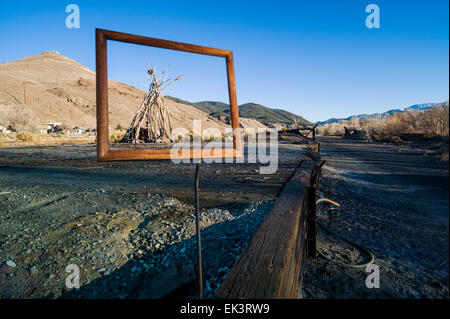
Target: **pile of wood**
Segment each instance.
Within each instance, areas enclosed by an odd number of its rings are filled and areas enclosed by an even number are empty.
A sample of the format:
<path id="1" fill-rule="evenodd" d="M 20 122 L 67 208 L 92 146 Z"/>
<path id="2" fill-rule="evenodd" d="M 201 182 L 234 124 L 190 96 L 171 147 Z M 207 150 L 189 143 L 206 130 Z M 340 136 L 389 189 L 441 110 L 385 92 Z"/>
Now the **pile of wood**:
<path id="1" fill-rule="evenodd" d="M 170 117 L 164 97 L 161 92 L 174 82 L 180 80 L 180 76 L 173 80 L 167 79 L 164 70 L 159 78 L 156 76 L 156 72 L 154 68 L 149 68 L 148 73 L 150 76 L 150 86 L 128 129 L 121 142 L 126 143 L 166 143 L 171 142 L 171 133 L 172 127 Z"/>

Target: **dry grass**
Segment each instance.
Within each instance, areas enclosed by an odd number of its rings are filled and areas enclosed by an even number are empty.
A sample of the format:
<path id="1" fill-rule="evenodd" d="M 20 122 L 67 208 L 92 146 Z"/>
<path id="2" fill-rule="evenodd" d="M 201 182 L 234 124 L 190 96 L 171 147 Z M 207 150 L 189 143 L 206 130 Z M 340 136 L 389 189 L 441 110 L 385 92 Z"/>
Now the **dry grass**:
<path id="1" fill-rule="evenodd" d="M 233 137 L 233 133 L 226 133 L 219 129 L 215 129 L 213 133 L 208 133 L 208 131 L 202 132 L 205 134 L 201 135 L 197 134 L 192 131 L 189 131 L 185 134 L 178 134 L 173 138 L 173 142 L 176 143 L 183 141 L 188 142 L 188 141 L 193 142 L 195 138 L 196 141 L 200 140 L 202 143 L 206 143 L 214 141 L 219 142 L 232 141 Z M 246 129 L 243 129 L 242 136 L 245 136 L 246 133 L 243 131 Z"/>
<path id="2" fill-rule="evenodd" d="M 195 140 L 199 140 L 204 143 L 215 141 L 232 141 L 233 137 L 233 134 L 225 134 L 225 132 L 221 132 L 218 128 L 216 133 L 206 133 L 202 135 L 197 134 L 192 131 L 188 131 L 184 134 L 177 134 L 172 137 L 174 143 L 182 142 L 183 141 L 188 142 L 188 141 L 192 142 Z M 114 130 L 109 133 L 109 141 L 111 144 L 118 143 L 121 141 L 127 130 Z M 242 135 L 243 136 L 253 135 L 251 133 L 247 132 L 243 128 Z"/>
<path id="3" fill-rule="evenodd" d="M 449 108 L 447 104 L 424 111 L 410 111 L 401 113 L 397 113 L 387 118 L 373 118 L 363 121 L 355 117 L 348 121 L 341 121 L 338 123 L 327 124 L 317 127 L 317 133 L 320 135 L 344 135 L 345 130 L 344 127 L 357 129 L 363 131 L 365 136 L 372 141 L 380 141 L 390 139 L 403 133 L 418 133 L 431 138 L 437 136 L 449 136 Z"/>
<path id="4" fill-rule="evenodd" d="M 34 137 L 34 134 L 29 132 L 21 132 L 16 134 L 16 139 L 22 141 L 26 142 L 30 142 L 33 141 Z"/>
<path id="5" fill-rule="evenodd" d="M 0 146 L 30 145 L 50 145 L 70 143 L 83 143 L 94 142 L 94 139 L 92 137 L 80 136 L 75 137 L 68 135 L 52 133 L 50 134 L 39 134 L 25 131 L 17 133 L 14 132 L 7 134 L 0 133 Z"/>
<path id="6" fill-rule="evenodd" d="M 109 133 L 109 141 L 111 144 L 118 143 L 121 141 L 126 132 L 126 130 L 114 130 Z"/>

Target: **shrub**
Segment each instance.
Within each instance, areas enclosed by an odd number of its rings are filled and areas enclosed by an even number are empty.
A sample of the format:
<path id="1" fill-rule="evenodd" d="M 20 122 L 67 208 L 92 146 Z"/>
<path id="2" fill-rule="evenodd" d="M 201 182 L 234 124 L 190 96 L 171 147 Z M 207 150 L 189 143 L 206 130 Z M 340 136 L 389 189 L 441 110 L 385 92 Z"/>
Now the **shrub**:
<path id="1" fill-rule="evenodd" d="M 447 105 L 437 107 L 433 108 L 424 112 L 422 120 L 422 128 L 425 134 L 432 136 L 439 136 L 437 135 L 445 136 L 449 136 L 449 106 Z"/>
<path id="2" fill-rule="evenodd" d="M 369 139 L 374 141 L 378 141 L 390 139 L 395 136 L 399 136 L 403 133 L 415 133 L 422 134 L 430 138 L 437 136 L 449 136 L 449 106 L 446 104 L 434 107 L 428 110 L 422 111 L 410 111 L 394 114 L 387 118 L 375 117 L 362 121 L 357 118 L 353 118 L 348 121 L 342 121 L 338 123 L 325 124 L 317 127 L 317 135 L 342 135 L 344 131 L 344 126 L 351 127 L 357 129 L 362 130 Z"/>
<path id="3" fill-rule="evenodd" d="M 174 142 L 175 143 L 177 143 L 182 141 L 184 137 L 182 134 L 179 134 L 175 137 Z"/>
<path id="4" fill-rule="evenodd" d="M 122 139 L 126 132 L 122 131 L 118 131 L 116 130 L 111 132 L 110 131 L 109 137 L 109 141 L 111 144 L 115 143 L 119 143 Z"/>
<path id="5" fill-rule="evenodd" d="M 1 122 L 8 124 L 8 129 L 14 132 L 29 131 L 36 131 L 37 127 L 37 121 L 34 116 L 33 112 L 29 109 L 23 107 L 19 107 L 7 106 L 3 111 L 1 115 Z"/>
<path id="6" fill-rule="evenodd" d="M 13 141 L 15 138 L 14 134 L 6 134 L 0 133 L 0 141 L 3 142 L 9 141 Z"/>
<path id="7" fill-rule="evenodd" d="M 33 141 L 34 137 L 35 136 L 31 133 L 27 132 L 21 132 L 16 135 L 16 139 L 26 142 Z"/>

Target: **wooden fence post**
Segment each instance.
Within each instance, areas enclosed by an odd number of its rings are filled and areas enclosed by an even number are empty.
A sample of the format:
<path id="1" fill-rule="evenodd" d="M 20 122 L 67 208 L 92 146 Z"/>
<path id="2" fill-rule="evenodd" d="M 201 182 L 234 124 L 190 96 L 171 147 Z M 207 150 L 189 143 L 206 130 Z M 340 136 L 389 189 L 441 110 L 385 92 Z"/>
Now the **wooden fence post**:
<path id="1" fill-rule="evenodd" d="M 316 205 L 316 188 L 312 184 L 307 190 L 307 211 L 306 220 L 307 228 L 306 226 L 307 232 L 306 234 L 307 238 L 307 256 L 312 258 L 316 258 L 316 242 L 317 228 Z"/>

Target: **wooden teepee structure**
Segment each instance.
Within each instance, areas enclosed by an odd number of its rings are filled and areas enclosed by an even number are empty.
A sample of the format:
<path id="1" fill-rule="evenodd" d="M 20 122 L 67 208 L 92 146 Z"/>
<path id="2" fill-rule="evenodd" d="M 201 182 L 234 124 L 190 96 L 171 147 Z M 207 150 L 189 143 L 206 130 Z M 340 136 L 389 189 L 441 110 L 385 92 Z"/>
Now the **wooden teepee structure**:
<path id="1" fill-rule="evenodd" d="M 171 141 L 171 131 L 172 129 L 170 117 L 162 91 L 168 87 L 172 83 L 181 79 L 180 75 L 174 80 L 167 79 L 164 75 L 165 71 L 162 72 L 161 76 L 157 78 L 155 68 L 151 68 L 147 71 L 150 76 L 150 86 L 128 129 L 121 142 L 128 143 L 153 142 L 154 143 L 166 143 Z"/>

